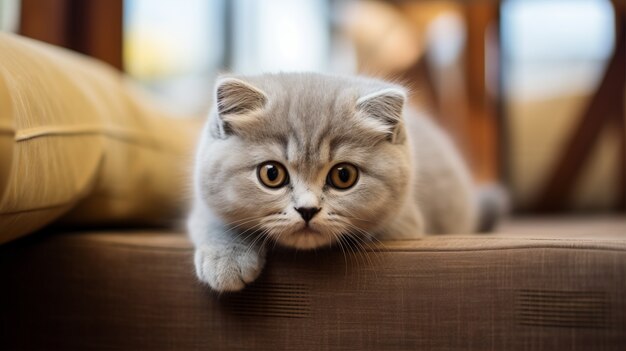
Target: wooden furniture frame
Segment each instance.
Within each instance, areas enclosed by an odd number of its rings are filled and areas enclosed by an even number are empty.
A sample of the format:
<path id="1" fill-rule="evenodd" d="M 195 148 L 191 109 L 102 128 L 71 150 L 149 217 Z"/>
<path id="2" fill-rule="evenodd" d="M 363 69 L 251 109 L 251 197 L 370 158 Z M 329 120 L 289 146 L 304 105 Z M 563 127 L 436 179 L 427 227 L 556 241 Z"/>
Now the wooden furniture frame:
<path id="1" fill-rule="evenodd" d="M 21 0 L 20 34 L 39 40 L 70 49 L 102 60 L 121 70 L 123 66 L 122 48 L 123 44 L 123 0 Z"/>

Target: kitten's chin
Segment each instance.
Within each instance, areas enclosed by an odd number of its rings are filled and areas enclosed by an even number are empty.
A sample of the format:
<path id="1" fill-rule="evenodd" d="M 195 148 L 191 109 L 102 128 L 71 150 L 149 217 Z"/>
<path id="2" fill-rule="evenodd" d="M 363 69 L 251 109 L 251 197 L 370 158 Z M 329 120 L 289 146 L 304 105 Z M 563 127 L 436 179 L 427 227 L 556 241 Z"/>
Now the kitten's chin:
<path id="1" fill-rule="evenodd" d="M 281 245 L 297 249 L 308 250 L 330 245 L 332 241 L 331 237 L 318 231 L 312 229 L 308 227 L 306 227 L 291 233 L 288 235 L 281 235 L 277 240 Z"/>

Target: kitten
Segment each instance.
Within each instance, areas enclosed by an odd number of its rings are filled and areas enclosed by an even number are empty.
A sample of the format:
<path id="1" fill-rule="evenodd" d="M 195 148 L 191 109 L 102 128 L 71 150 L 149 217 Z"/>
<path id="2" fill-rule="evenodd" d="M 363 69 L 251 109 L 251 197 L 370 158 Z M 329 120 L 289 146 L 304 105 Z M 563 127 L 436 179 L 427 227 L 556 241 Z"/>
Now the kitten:
<path id="1" fill-rule="evenodd" d="M 215 106 L 204 129 L 196 159 L 193 208 L 188 221 L 188 229 L 195 246 L 195 267 L 199 279 L 218 291 L 238 291 L 258 276 L 264 264 L 266 243 L 273 242 L 299 249 L 310 249 L 335 244 L 342 235 L 360 236 L 360 240 L 375 238 L 380 240 L 417 238 L 425 233 L 469 233 L 477 229 L 479 213 L 474 188 L 468 172 L 451 142 L 430 120 L 405 108 L 406 92 L 402 87 L 382 81 L 359 77 L 342 77 L 318 74 L 301 73 L 297 74 L 271 74 L 249 77 L 225 77 L 217 80 Z"/>

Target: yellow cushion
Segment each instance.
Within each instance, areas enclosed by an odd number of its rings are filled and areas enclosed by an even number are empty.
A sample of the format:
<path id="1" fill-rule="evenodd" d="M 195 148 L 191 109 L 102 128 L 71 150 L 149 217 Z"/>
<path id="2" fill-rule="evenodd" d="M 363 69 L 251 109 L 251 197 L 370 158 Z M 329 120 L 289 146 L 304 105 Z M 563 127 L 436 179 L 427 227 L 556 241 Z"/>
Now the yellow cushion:
<path id="1" fill-rule="evenodd" d="M 164 112 L 133 88 L 121 74 L 106 65 L 77 54 L 39 42 L 6 33 L 0 33 L 0 244 L 38 229 L 58 219 L 71 224 L 161 224 L 172 220 L 183 210 L 184 195 L 188 189 L 187 172 L 199 122 L 195 119 L 176 118 Z"/>
<path id="2" fill-rule="evenodd" d="M 14 134 L 14 130 L 11 115 L 11 105 L 8 94 L 0 94 L 0 199 L 2 199 L 3 193 L 7 183 L 12 157 Z M 6 91 L 7 89 L 2 76 L 0 73 L 0 91 Z"/>

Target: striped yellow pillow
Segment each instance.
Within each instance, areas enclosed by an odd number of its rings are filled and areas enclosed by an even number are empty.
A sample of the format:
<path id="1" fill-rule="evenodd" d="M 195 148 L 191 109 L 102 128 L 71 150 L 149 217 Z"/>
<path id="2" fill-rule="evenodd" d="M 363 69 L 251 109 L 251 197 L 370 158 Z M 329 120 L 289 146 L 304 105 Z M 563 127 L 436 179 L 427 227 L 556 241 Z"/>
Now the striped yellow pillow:
<path id="1" fill-rule="evenodd" d="M 190 155 L 200 122 L 195 119 L 176 118 L 162 111 L 133 88 L 122 75 L 108 66 L 69 51 L 7 33 L 0 34 L 0 244 L 34 231 L 54 221 L 61 220 L 65 223 L 94 225 L 123 224 L 158 224 L 170 221 L 182 210 Z"/>

